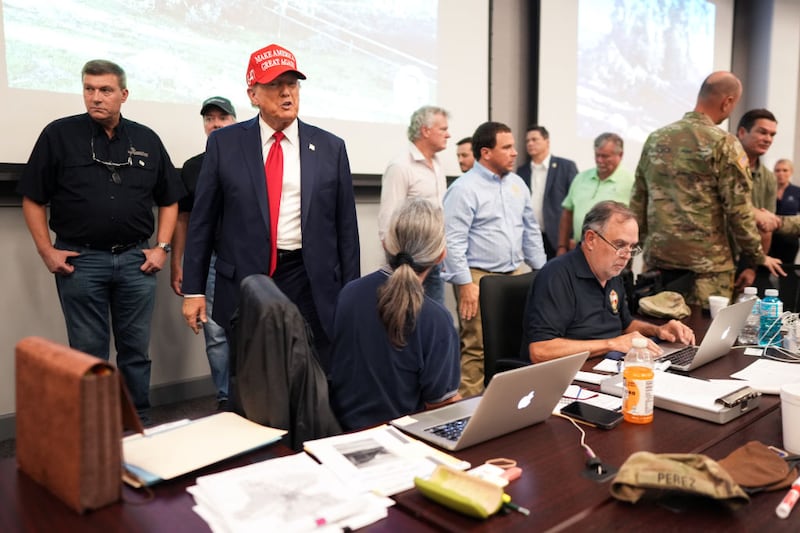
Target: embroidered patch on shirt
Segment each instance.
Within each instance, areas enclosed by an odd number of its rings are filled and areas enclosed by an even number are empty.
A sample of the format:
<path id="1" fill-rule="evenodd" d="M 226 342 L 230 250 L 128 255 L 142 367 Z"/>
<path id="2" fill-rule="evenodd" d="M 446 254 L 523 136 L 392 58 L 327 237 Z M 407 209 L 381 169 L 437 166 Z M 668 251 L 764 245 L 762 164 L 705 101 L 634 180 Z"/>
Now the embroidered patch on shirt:
<path id="1" fill-rule="evenodd" d="M 737 163 L 743 171 L 749 167 L 749 160 L 747 154 L 743 151 L 737 162 Z"/>
<path id="2" fill-rule="evenodd" d="M 618 293 L 612 289 L 609 293 L 609 302 L 611 306 L 612 312 L 617 315 L 619 311 L 619 300 Z"/>

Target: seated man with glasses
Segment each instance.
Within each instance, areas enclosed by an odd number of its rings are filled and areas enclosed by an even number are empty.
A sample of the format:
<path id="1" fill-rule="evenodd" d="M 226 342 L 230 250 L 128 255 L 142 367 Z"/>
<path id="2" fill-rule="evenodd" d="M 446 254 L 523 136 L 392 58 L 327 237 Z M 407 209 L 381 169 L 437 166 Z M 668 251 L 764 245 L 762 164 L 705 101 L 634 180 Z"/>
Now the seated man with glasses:
<path id="1" fill-rule="evenodd" d="M 591 357 L 602 356 L 611 351 L 628 352 L 635 337 L 656 337 L 671 342 L 694 343 L 694 332 L 681 322 L 674 320 L 660 326 L 632 318 L 626 304 L 624 285 L 619 275 L 630 260 L 641 252 L 638 242 L 638 225 L 634 214 L 623 204 L 613 201 L 604 201 L 595 205 L 584 218 L 581 242 L 575 249 L 548 262 L 535 278 L 528 300 L 524 325 L 530 360 L 536 363 L 588 350 Z M 651 340 L 648 347 L 657 355 L 663 351 Z"/>

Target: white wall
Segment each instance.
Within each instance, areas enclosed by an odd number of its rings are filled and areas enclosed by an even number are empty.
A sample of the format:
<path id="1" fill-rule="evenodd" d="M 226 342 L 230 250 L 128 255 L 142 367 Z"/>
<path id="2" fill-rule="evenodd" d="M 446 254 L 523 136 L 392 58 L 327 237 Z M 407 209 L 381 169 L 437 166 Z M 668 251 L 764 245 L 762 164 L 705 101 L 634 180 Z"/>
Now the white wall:
<path id="1" fill-rule="evenodd" d="M 796 0 L 774 0 L 774 16 L 771 22 L 770 55 L 766 77 L 766 100 L 764 106 L 773 112 L 778 120 L 778 133 L 769 151 L 764 158 L 767 165 L 772 168 L 777 160 L 783 158 L 793 159 L 796 167 L 800 164 L 800 147 L 797 142 L 798 136 L 798 123 L 795 119 L 798 114 L 800 59 L 800 30 L 800 3 Z M 794 182 L 800 183 L 800 172 L 795 171 Z"/>

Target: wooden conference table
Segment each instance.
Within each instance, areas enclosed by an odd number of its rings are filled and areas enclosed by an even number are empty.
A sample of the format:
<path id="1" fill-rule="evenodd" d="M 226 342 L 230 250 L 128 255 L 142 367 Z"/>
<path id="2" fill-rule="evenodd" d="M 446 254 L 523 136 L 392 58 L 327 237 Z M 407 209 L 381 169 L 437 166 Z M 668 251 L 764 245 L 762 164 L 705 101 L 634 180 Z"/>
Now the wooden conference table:
<path id="1" fill-rule="evenodd" d="M 614 500 L 609 493 L 610 482 L 597 483 L 582 476 L 586 456 L 579 444 L 580 434 L 569 421 L 552 416 L 548 421 L 455 453 L 475 466 L 491 458 L 504 457 L 515 459 L 523 470 L 523 476 L 505 489 L 516 503 L 532 510 L 528 517 L 515 512 L 481 521 L 462 516 L 429 501 L 413 490 L 395 496 L 397 505 L 389 509 L 389 517 L 369 527 L 369 531 L 426 531 L 435 529 L 458 531 L 619 531 L 648 529 L 654 531 L 752 531 L 762 528 L 772 531 L 800 531 L 800 508 L 784 521 L 776 517 L 774 510 L 786 491 L 756 494 L 747 506 L 732 512 L 713 502 L 706 501 L 679 512 L 649 502 L 632 505 Z M 17 471 L 15 459 L 0 460 L 0 531 L 132 531 L 208 531 L 207 525 L 191 510 L 194 501 L 185 489 L 195 481 L 192 475 L 154 487 L 155 499 L 143 503 L 141 493 L 125 487 L 122 502 L 79 516 L 23 474 Z M 703 453 L 714 459 L 720 459 L 751 440 L 782 446 L 779 400 L 777 396 L 762 396 L 759 407 L 724 425 L 720 425 L 657 409 L 652 424 L 641 426 L 625 423 L 609 431 L 585 427 L 587 443 L 605 463 L 618 468 L 632 452 L 645 450 L 657 453 Z M 705 366 L 692 373 L 700 377 L 727 377 L 753 360 L 735 350 L 729 355 Z M 275 445 L 196 473 L 201 475 L 291 453 L 290 449 Z M 697 331 L 704 332 L 709 319 L 695 314 L 688 321 Z M 590 360 L 584 369 L 590 369 L 598 360 Z"/>

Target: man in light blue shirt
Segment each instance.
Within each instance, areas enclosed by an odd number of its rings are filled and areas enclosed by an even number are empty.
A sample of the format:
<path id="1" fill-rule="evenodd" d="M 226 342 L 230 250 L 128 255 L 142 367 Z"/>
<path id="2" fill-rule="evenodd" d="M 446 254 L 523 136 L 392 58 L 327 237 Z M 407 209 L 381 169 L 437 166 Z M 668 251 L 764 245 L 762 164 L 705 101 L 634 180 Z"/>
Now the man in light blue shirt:
<path id="1" fill-rule="evenodd" d="M 517 155 L 511 130 L 506 125 L 495 122 L 486 122 L 478 127 L 472 138 L 472 148 L 476 164 L 449 188 L 444 198 L 445 225 L 447 240 L 447 253 L 444 264 L 443 278 L 455 286 L 460 321 L 461 353 L 461 385 L 458 391 L 465 397 L 480 394 L 484 387 L 483 356 L 483 339 L 479 303 L 479 281 L 486 274 L 514 275 L 523 273 L 522 261 L 533 269 L 540 269 L 546 261 L 540 228 L 533 214 L 529 190 L 523 180 L 513 172 Z"/>

